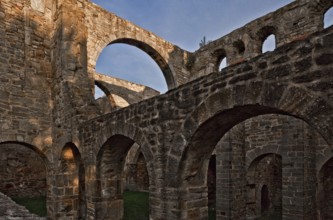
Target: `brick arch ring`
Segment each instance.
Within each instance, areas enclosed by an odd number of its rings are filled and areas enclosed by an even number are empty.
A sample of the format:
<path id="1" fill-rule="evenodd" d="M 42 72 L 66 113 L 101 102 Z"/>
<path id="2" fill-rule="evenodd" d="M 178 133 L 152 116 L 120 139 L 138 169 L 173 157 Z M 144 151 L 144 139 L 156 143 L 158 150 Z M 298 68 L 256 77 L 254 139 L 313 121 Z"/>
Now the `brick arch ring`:
<path id="1" fill-rule="evenodd" d="M 252 90 L 253 83 L 247 83 L 246 88 L 241 90 L 236 86 L 225 88 L 221 91 L 210 96 L 194 109 L 184 122 L 182 127 L 185 141 L 182 146 L 173 145 L 173 148 L 182 148 L 177 150 L 183 152 L 178 158 L 178 163 L 176 167 L 174 161 L 167 163 L 167 168 L 173 172 L 178 173 L 179 178 L 183 178 L 175 182 L 182 181 L 191 177 L 196 174 L 192 170 L 199 170 L 204 159 L 208 159 L 216 144 L 225 133 L 232 127 L 240 122 L 252 117 L 264 114 L 282 114 L 296 117 L 305 121 L 319 132 L 324 137 L 327 142 L 332 144 L 331 129 L 326 127 L 325 121 L 320 117 L 323 112 L 317 112 L 310 114 L 306 112 L 319 102 L 330 110 L 329 105 L 325 100 L 302 88 L 291 85 L 288 82 L 284 85 L 278 82 L 272 83 L 260 82 L 256 81 L 256 89 Z M 212 141 L 205 143 L 205 149 L 200 148 L 202 136 Z M 237 94 L 237 97 L 249 97 L 248 92 L 252 95 L 251 99 L 235 98 L 233 94 Z M 210 135 L 208 131 L 213 131 L 217 134 Z M 327 112 L 328 115 L 332 115 L 332 112 Z M 259 91 L 256 95 L 253 91 Z M 175 149 L 171 149 L 170 152 L 175 151 Z M 321 129 L 325 126 L 326 130 Z"/>
<path id="2" fill-rule="evenodd" d="M 123 136 L 131 140 L 135 143 L 139 145 L 142 153 L 145 159 L 145 161 L 147 165 L 147 169 L 149 177 L 149 180 L 152 181 L 152 177 L 154 176 L 154 167 L 152 162 L 153 158 L 153 155 L 149 147 L 145 142 L 145 137 L 141 130 L 133 125 L 126 124 L 112 123 L 111 123 L 105 127 L 109 127 L 108 128 L 102 130 L 97 137 L 98 143 L 95 144 L 95 147 L 94 152 L 96 152 L 95 156 L 94 154 L 95 161 L 97 158 L 99 153 L 102 149 L 103 145 L 111 138 L 118 135 Z"/>
<path id="3" fill-rule="evenodd" d="M 164 51 L 160 51 L 152 46 L 148 43 L 143 41 L 132 38 L 127 38 L 123 37 L 125 38 L 119 38 L 107 41 L 101 41 L 95 46 L 96 50 L 93 56 L 89 59 L 90 65 L 91 65 L 95 67 L 99 54 L 101 53 L 103 49 L 110 45 L 119 43 L 134 46 L 140 49 L 148 55 L 154 60 L 161 70 L 163 74 L 167 84 L 169 90 L 175 88 L 177 85 L 175 79 L 174 71 L 172 69 L 168 62 L 168 55 L 163 55 L 162 52 Z"/>

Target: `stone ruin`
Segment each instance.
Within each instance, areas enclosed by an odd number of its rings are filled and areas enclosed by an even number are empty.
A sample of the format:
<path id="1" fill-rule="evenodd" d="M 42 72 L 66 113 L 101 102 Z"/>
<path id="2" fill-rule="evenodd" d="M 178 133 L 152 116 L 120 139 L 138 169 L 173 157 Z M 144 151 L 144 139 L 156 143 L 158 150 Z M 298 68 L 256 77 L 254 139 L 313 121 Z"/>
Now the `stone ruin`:
<path id="1" fill-rule="evenodd" d="M 282 219 L 291 220 L 333 219 L 333 52 L 333 27 L 323 27 L 324 14 L 333 6 L 332 0 L 297 0 L 238 29 L 202 47 L 193 53 L 180 48 L 86 0 L 0 0 L 0 148 L 0 191 L 8 196 L 46 196 L 49 219 L 123 219 L 123 191 L 128 190 L 149 191 L 149 207 L 150 219 L 208 219 L 208 205 L 214 204 L 216 219 L 255 219 L 267 213 L 279 213 Z M 160 67 L 169 88 L 168 93 L 160 95 L 153 89 L 100 74 L 95 72 L 96 60 L 105 47 L 116 42 L 134 46 L 146 52 Z M 263 43 L 270 34 L 276 37 L 276 50 L 262 54 Z M 105 97 L 95 100 L 94 95 L 95 85 L 104 90 Z M 219 63 L 226 57 L 228 66 L 219 71 Z"/>

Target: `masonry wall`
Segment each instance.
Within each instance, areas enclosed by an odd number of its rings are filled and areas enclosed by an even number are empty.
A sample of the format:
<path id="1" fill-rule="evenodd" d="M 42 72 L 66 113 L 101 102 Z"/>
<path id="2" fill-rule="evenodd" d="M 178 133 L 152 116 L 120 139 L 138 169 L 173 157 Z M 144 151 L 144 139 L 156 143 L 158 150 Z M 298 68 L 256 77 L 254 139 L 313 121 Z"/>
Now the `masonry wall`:
<path id="1" fill-rule="evenodd" d="M 0 147 L 1 148 L 0 153 L 0 191 L 10 197 L 35 197 L 46 196 L 47 187 L 46 178 L 46 168 L 45 164 L 42 159 L 37 153 L 30 149 L 25 146 L 18 144 L 1 144 Z"/>
<path id="2" fill-rule="evenodd" d="M 222 135 L 235 125 L 248 118 L 265 113 L 281 113 L 293 115 L 307 121 L 320 132 L 328 143 L 332 143 L 332 61 L 332 27 L 303 41 L 298 41 L 302 34 L 302 19 L 296 22 L 295 36 L 285 41 L 298 40 L 274 51 L 254 58 L 256 51 L 245 49 L 244 54 L 249 61 L 243 60 L 238 47 L 232 49 L 236 64 L 220 72 L 214 72 L 217 59 L 223 54 L 214 52 L 221 49 L 218 41 L 199 51 L 192 67 L 186 65 L 191 58 L 190 54 L 163 40 L 141 42 L 144 36 L 157 37 L 151 33 L 109 14 L 84 0 L 64 0 L 55 2 L 51 0 L 0 0 L 0 141 L 20 144 L 25 147 L 14 157 L 8 148 L 1 153 L 1 165 L 22 175 L 18 167 L 31 171 L 32 175 L 22 182 L 28 185 L 42 171 L 36 168 L 40 164 L 30 159 L 34 155 L 26 151 L 32 149 L 48 163 L 46 167 L 48 218 L 53 219 L 76 219 L 80 217 L 88 219 L 104 219 L 113 213 L 115 218 L 121 218 L 123 209 L 122 192 L 123 171 L 122 167 L 127 151 L 135 141 L 139 144 L 146 159 L 149 181 L 151 217 L 155 219 L 203 219 L 207 217 L 208 192 L 205 183 L 208 163 L 205 163 Z M 249 145 L 246 140 L 246 124 L 235 126 L 222 141 L 222 162 L 217 162 L 223 172 L 217 178 L 218 186 L 223 187 L 219 197 L 227 209 L 219 211 L 218 216 L 239 218 L 246 215 L 246 169 L 259 155 L 280 153 L 282 157 L 282 208 L 285 219 L 314 219 L 314 173 L 322 168 L 318 161 L 325 163 L 331 154 L 331 146 L 325 146 L 302 121 L 266 119 L 262 118 L 260 123 L 253 121 L 251 141 L 256 145 Z M 94 78 L 90 71 L 93 66 L 89 61 L 89 51 L 96 49 L 100 50 L 112 40 L 136 35 L 135 42 L 127 41 L 149 52 L 154 48 L 163 52 L 163 56 L 154 57 L 165 71 L 170 71 L 176 79 L 170 88 L 189 82 L 160 96 L 137 103 L 120 110 L 104 115 L 93 97 Z M 283 19 L 293 25 L 293 11 L 297 11 L 296 18 L 302 18 L 303 12 L 310 12 L 311 18 L 331 6 L 332 1 L 322 0 L 314 12 L 308 9 L 317 4 L 306 1 L 299 1 L 281 10 L 288 12 Z M 119 23 L 119 29 L 97 44 L 98 36 L 94 39 L 94 22 L 98 21 L 98 11 L 104 15 L 99 34 L 103 34 L 110 20 Z M 258 164 L 256 174 L 266 180 L 270 178 L 275 169 L 263 169 L 266 160 Z M 15 175 L 1 169 L 1 173 L 12 182 L 17 193 L 19 183 Z M 322 183 L 327 193 L 333 192 L 329 186 L 330 175 Z M 66 151 L 61 150 L 69 143 L 72 158 L 66 158 Z M 295 7 L 300 2 L 310 4 L 303 10 Z M 129 35 L 122 35 L 121 29 L 126 29 L 131 26 Z M 324 170 L 324 174 L 330 174 L 330 163 Z M 190 82 L 190 68 L 196 80 Z M 261 137 L 263 129 L 268 129 L 265 138 Z M 320 146 L 321 151 L 313 151 L 316 144 Z M 32 163 L 34 168 L 27 168 L 27 163 Z M 314 22 L 315 30 L 321 22 Z M 90 55 L 96 59 L 98 53 Z M 305 27 L 312 26 L 310 21 Z M 206 77 L 196 78 L 210 73 Z M 61 154 L 64 160 L 60 161 Z"/>
<path id="3" fill-rule="evenodd" d="M 324 14 L 333 4 L 331 1 L 323 0 L 312 2 L 308 0 L 297 0 L 275 11 L 254 20 L 224 36 L 209 43 L 199 49 L 189 56 L 191 61 L 189 66 L 192 74 L 192 79 L 214 72 L 219 70 L 219 65 L 223 58 L 226 58 L 228 66 L 243 62 L 261 54 L 263 43 L 269 35 L 274 35 L 276 42 L 276 48 L 288 43 L 304 39 L 312 33 L 323 30 L 323 24 Z"/>
<path id="4" fill-rule="evenodd" d="M 52 6 L 52 1 L 48 0 L 38 9 L 31 8 L 30 1 L 17 0 L 19 1 L 2 0 L 0 4 L 0 97 L 1 135 L 0 139 L 3 141 L 21 141 L 36 145 L 39 149 L 48 148 L 51 144 L 51 140 L 46 138 L 50 136 L 51 126 L 51 109 L 52 105 L 51 96 L 52 72 L 51 67 L 51 52 L 52 14 L 51 10 Z"/>

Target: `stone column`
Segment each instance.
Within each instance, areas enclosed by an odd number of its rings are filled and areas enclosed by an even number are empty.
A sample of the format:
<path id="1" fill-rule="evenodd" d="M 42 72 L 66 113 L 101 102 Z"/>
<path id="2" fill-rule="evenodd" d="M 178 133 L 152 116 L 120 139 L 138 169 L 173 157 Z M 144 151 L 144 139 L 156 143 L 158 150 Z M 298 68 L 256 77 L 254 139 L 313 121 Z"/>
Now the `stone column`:
<path id="1" fill-rule="evenodd" d="M 245 161 L 245 154 L 244 131 L 244 124 L 240 124 L 231 129 L 229 132 L 225 134 L 216 147 L 216 213 L 217 219 L 229 220 L 238 219 L 246 219 L 246 184 Z"/>
<path id="2" fill-rule="evenodd" d="M 315 219 L 315 170 L 314 155 L 315 157 L 314 146 L 310 146 L 310 140 L 304 128 L 304 122 L 295 119 L 287 121 L 284 125 L 282 141 L 283 150 L 284 154 L 282 158 L 282 187 L 283 185 L 282 194 L 282 214 L 284 220 Z"/>

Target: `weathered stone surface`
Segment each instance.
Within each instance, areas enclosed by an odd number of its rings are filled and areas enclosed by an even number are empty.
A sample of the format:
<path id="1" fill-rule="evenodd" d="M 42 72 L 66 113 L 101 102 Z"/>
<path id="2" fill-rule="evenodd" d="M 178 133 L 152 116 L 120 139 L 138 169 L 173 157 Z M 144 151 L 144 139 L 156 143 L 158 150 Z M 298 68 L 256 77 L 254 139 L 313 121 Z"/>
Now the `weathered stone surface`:
<path id="1" fill-rule="evenodd" d="M 0 180 L 1 191 L 22 195 L 39 193 L 47 195 L 48 219 L 121 219 L 123 215 L 122 191 L 131 187 L 149 191 L 150 219 L 207 219 L 208 201 L 207 171 L 212 153 L 216 154 L 216 213 L 219 219 L 244 219 L 261 215 L 261 209 L 282 212 L 283 219 L 301 219 L 330 218 L 333 191 L 330 186 L 332 167 L 333 122 L 332 27 L 322 30 L 322 15 L 333 5 L 332 1 L 324 0 L 313 1 L 303 0 L 296 1 L 272 13 L 257 19 L 192 53 L 186 51 L 137 26 L 102 9 L 87 0 L 63 0 L 58 2 L 49 0 L 0 0 L 0 148 Z M 149 54 L 162 70 L 170 91 L 161 95 L 146 87 L 96 74 L 95 67 L 96 61 L 103 48 L 112 43 L 123 43 L 135 46 Z M 277 45 L 276 51 L 261 54 L 262 43 L 269 34 L 275 34 Z M 108 97 L 95 101 L 93 94 L 95 84 L 103 88 Z M 264 194 L 264 184 L 268 189 L 269 207 L 261 206 L 259 195 Z M 229 66 L 218 73 L 219 62 L 226 56 Z M 134 146 L 139 146 L 132 160 L 128 159 Z M 21 192 L 20 184 L 30 186 Z M 12 146 L 9 153 L 8 144 Z"/>

